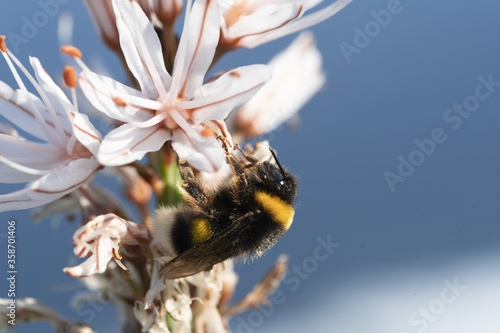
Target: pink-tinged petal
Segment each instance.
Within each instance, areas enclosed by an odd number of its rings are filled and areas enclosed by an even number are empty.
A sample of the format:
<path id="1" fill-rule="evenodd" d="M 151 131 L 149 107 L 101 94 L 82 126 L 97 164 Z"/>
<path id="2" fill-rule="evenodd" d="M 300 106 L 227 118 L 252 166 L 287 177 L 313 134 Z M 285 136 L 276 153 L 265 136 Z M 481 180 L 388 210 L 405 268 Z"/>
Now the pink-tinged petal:
<path id="1" fill-rule="evenodd" d="M 91 13 L 102 39 L 104 40 L 107 45 L 113 49 L 119 49 L 118 36 L 118 30 L 117 30 L 115 17 L 110 0 L 85 0 L 86 5 Z"/>
<path id="2" fill-rule="evenodd" d="M 87 99 L 91 102 L 94 107 L 108 116 L 122 122 L 128 122 L 129 120 L 142 121 L 149 119 L 153 116 L 151 112 L 137 108 L 137 107 L 130 105 L 131 101 L 137 101 L 143 93 L 126 86 L 110 78 L 87 71 L 85 71 L 80 76 L 79 80 L 80 86 Z M 123 105 L 118 101 L 124 101 L 126 105 Z"/>
<path id="3" fill-rule="evenodd" d="M 78 266 L 64 268 L 63 271 L 70 276 L 77 277 L 83 277 L 90 276 L 96 274 L 104 273 L 108 267 L 108 263 L 113 257 L 113 248 L 116 248 L 118 246 L 108 237 L 100 237 L 95 240 L 95 252 L 86 260 Z"/>
<path id="4" fill-rule="evenodd" d="M 213 333 L 224 332 L 226 329 L 224 324 L 224 320 L 222 319 L 219 311 L 216 306 L 212 305 L 213 306 L 207 306 L 203 308 L 202 313 L 199 319 L 197 319 L 203 323 L 203 331 L 207 333 Z"/>
<path id="5" fill-rule="evenodd" d="M 140 159 L 148 152 L 160 150 L 163 144 L 172 137 L 167 130 L 157 126 L 146 128 L 138 128 L 130 124 L 124 124 L 108 133 L 103 140 L 99 148 L 97 157 L 101 164 L 109 166 L 115 166 L 124 165 Z"/>
<path id="6" fill-rule="evenodd" d="M 30 56 L 30 61 L 35 73 L 35 76 L 40 86 L 43 90 L 57 116 L 59 121 L 63 127 L 65 132 L 71 132 L 71 123 L 68 117 L 68 112 L 74 110 L 74 107 L 62 90 L 54 82 L 45 70 L 38 59 Z"/>
<path id="7" fill-rule="evenodd" d="M 101 142 L 101 137 L 99 133 L 90 121 L 87 115 L 79 113 L 72 113 L 73 121 L 73 133 L 76 137 L 78 141 L 84 145 L 95 157 Z"/>
<path id="8" fill-rule="evenodd" d="M 113 251 L 112 253 L 113 248 L 118 248 L 118 246 L 112 241 L 110 237 L 103 236 L 97 239 L 95 246 L 95 251 L 94 253 L 96 257 L 96 273 L 102 273 L 106 270 L 108 262 L 113 258 Z"/>
<path id="9" fill-rule="evenodd" d="M 0 183 L 6 183 L 6 184 L 10 183 L 14 184 L 15 183 L 24 183 L 36 180 L 41 176 L 37 175 L 32 175 L 16 169 L 4 164 L 0 164 Z M 36 166 L 41 168 L 38 165 Z"/>
<path id="10" fill-rule="evenodd" d="M 206 84 L 197 90 L 195 94 L 196 99 L 179 103 L 179 107 L 186 109 L 195 109 L 192 115 L 192 121 L 196 124 L 209 120 L 221 120 L 225 119 L 233 108 L 242 104 L 249 100 L 265 83 L 271 79 L 272 67 L 264 65 L 250 65 L 232 70 L 226 73 L 213 82 Z"/>
<path id="11" fill-rule="evenodd" d="M 60 151 L 45 143 L 31 142 L 3 135 L 0 134 L 0 183 L 15 183 L 28 182 L 39 178 L 40 174 L 27 173 L 20 168 L 16 168 L 8 163 L 2 162 L 1 160 L 6 159 L 10 162 L 21 165 L 25 167 L 48 172 L 64 157 Z"/>
<path id="12" fill-rule="evenodd" d="M 171 78 L 165 68 L 163 57 L 161 44 L 153 27 L 140 7 L 135 1 L 123 0 L 113 0 L 113 6 L 115 13 L 117 25 L 120 37 L 120 44 L 128 66 L 131 71 L 140 84 L 142 93 L 149 98 L 154 99 L 161 97 L 165 97 L 167 91 L 171 83 Z"/>
<path id="13" fill-rule="evenodd" d="M 81 159 L 72 161 L 65 165 L 59 165 L 54 168 L 47 174 L 35 181 L 31 183 L 24 189 L 6 194 L 0 195 L 0 211 L 27 209 L 43 205 L 50 202 L 54 201 L 71 192 L 89 180 L 93 175 L 99 165 L 94 157 L 90 159 Z"/>
<path id="14" fill-rule="evenodd" d="M 292 3 L 287 5 L 282 5 L 278 7 L 270 13 L 266 10 L 259 10 L 254 12 L 250 15 L 240 17 L 238 21 L 228 29 L 225 38 L 232 39 L 244 38 L 247 36 L 253 36 L 269 32 L 279 28 L 300 17 L 306 9 L 302 3 Z M 269 5 L 269 7 L 277 7 L 274 5 Z"/>
<path id="15" fill-rule="evenodd" d="M 73 235 L 74 252 L 77 257 L 82 258 L 91 254 L 90 258 L 86 261 L 78 266 L 64 269 L 66 273 L 73 276 L 88 276 L 97 273 L 101 273 L 105 272 L 108 263 L 114 256 L 114 250 L 118 251 L 121 246 L 129 244 L 134 245 L 149 242 L 149 235 L 146 227 L 123 219 L 113 214 L 98 215 L 99 216 L 80 227 Z"/>
<path id="16" fill-rule="evenodd" d="M 182 130 L 180 129 L 175 131 L 172 140 L 172 146 L 180 158 L 188 161 L 191 166 L 198 170 L 208 172 L 214 172 L 220 169 L 224 163 L 225 157 L 224 152 L 219 141 L 212 137 L 202 137 L 200 133 L 198 136 L 188 135 Z"/>
<path id="17" fill-rule="evenodd" d="M 252 48 L 277 39 L 296 32 L 303 30 L 320 23 L 328 19 L 336 14 L 348 5 L 353 0 L 337 0 L 336 2 L 326 7 L 311 14 L 302 17 L 278 29 L 259 35 L 246 37 L 240 46 L 243 46 L 248 48 Z"/>
<path id="18" fill-rule="evenodd" d="M 0 115 L 4 117 L 15 126 L 25 132 L 45 141 L 49 141 L 46 134 L 35 117 L 32 106 L 38 109 L 46 121 L 49 127 L 53 128 L 54 124 L 48 120 L 48 114 L 44 105 L 38 97 L 30 93 L 25 92 L 21 90 L 15 90 L 0 80 Z"/>
<path id="19" fill-rule="evenodd" d="M 79 187 L 89 180 L 93 176 L 99 165 L 95 158 L 83 158 L 71 161 L 66 165 L 60 165 L 49 173 L 45 175 L 30 185 L 32 192 L 30 195 L 31 198 L 38 200 L 48 195 L 54 195 L 59 198 Z"/>
<path id="20" fill-rule="evenodd" d="M 144 299 L 145 307 L 150 307 L 154 301 L 156 297 L 160 295 L 164 291 L 166 287 L 165 283 L 165 279 L 161 277 L 159 271 L 160 267 L 160 263 L 156 260 L 152 262 L 151 283 L 149 289 L 146 294 Z"/>
<path id="21" fill-rule="evenodd" d="M 3 53 L 21 89 L 16 91 L 4 83 L 0 82 L 0 115 L 4 116 L 11 124 L 26 133 L 26 138 L 37 137 L 45 142 L 30 141 L 24 138 L 16 132 L 10 131 L 11 135 L 0 134 L 0 171 L 4 171 L 1 177 L 8 176 L 13 177 L 6 182 L 15 181 L 29 182 L 24 189 L 0 195 L 0 210 L 7 210 L 26 209 L 42 205 L 56 200 L 76 189 L 91 178 L 99 166 L 97 159 L 91 156 L 88 150 L 79 142 L 73 132 L 72 116 L 76 111 L 62 90 L 56 85 L 45 71 L 37 58 L 30 58 L 36 78 L 32 77 L 12 53 Z M 12 64 L 13 62 L 19 67 L 40 95 L 40 98 L 27 92 L 24 84 L 16 69 Z M 95 131 L 87 121 L 79 119 L 76 124 L 78 131 L 90 133 Z"/>
<path id="22" fill-rule="evenodd" d="M 179 47 L 179 51 L 176 56 L 174 68 L 176 87 L 172 87 L 173 93 L 185 99 L 190 99 L 196 89 L 202 85 L 207 71 L 212 62 L 219 39 L 220 31 L 220 12 L 217 0 L 197 0 L 193 5 L 187 22 L 185 23 Z"/>
<path id="23" fill-rule="evenodd" d="M 154 0 L 153 3 L 153 8 L 155 13 L 163 24 L 168 24 L 173 25 L 177 17 L 181 13 L 183 6 L 183 0 Z"/>
<path id="24" fill-rule="evenodd" d="M 24 189 L 9 193 L 0 195 L 0 212 L 6 211 L 27 209 L 35 207 L 41 206 L 57 199 L 53 196 L 48 196 L 45 198 L 37 200 L 33 200 L 29 195 L 32 190 L 28 188 L 24 188 Z"/>
<path id="25" fill-rule="evenodd" d="M 89 180 L 93 175 L 99 165 L 94 157 L 90 159 L 81 159 L 72 161 L 65 165 L 59 165 L 48 173 L 37 180 L 31 183 L 24 189 L 6 194 L 0 195 L 0 211 L 17 210 L 32 208 L 54 201 L 71 192 Z"/>
<path id="26" fill-rule="evenodd" d="M 85 277 L 90 276 L 96 273 L 97 273 L 96 256 L 92 255 L 85 261 L 81 264 L 77 266 L 66 268 L 63 269 L 64 273 L 68 274 L 69 276 L 76 277 Z"/>

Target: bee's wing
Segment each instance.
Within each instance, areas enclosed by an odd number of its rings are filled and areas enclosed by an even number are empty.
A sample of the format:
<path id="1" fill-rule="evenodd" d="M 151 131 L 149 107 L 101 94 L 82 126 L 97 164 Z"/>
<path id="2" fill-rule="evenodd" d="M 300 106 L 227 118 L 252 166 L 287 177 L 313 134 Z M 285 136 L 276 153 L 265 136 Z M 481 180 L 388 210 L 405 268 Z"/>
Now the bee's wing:
<path id="1" fill-rule="evenodd" d="M 250 224 L 244 222 L 253 212 L 249 212 L 235 221 L 228 227 L 218 234 L 203 242 L 198 244 L 182 253 L 166 264 L 161 271 L 168 279 L 174 279 L 189 276 L 205 270 L 210 270 L 212 266 L 229 258 L 241 254 L 239 243 L 241 237 L 245 237 Z"/>

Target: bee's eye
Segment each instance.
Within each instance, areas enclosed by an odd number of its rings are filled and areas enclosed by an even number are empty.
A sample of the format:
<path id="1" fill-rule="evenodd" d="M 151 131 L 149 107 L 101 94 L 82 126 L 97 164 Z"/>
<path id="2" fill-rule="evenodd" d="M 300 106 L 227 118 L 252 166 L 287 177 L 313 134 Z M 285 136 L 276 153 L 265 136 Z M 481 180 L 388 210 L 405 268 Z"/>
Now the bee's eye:
<path id="1" fill-rule="evenodd" d="M 283 182 L 283 177 L 282 173 L 278 169 L 273 166 L 270 166 L 269 171 L 270 178 L 274 181 L 281 184 L 282 186 Z"/>

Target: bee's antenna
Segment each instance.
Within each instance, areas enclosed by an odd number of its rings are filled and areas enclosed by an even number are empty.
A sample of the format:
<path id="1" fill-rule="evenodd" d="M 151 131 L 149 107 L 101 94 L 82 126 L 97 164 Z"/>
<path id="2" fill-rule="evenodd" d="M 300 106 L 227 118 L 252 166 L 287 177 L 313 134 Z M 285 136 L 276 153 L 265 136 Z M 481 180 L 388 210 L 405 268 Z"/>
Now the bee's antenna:
<path id="1" fill-rule="evenodd" d="M 286 174 L 283 167 L 282 166 L 279 161 L 276 154 L 272 148 L 270 146 L 269 149 L 275 160 L 283 176 L 286 176 Z"/>

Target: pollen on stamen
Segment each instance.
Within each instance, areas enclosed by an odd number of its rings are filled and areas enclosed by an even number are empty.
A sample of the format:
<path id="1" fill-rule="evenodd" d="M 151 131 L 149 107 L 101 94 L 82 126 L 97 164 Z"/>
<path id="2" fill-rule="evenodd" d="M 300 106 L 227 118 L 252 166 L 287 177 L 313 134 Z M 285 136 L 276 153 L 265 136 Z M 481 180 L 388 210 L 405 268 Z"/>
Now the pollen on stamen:
<path id="1" fill-rule="evenodd" d="M 112 253 L 114 258 L 118 260 L 122 260 L 123 258 L 119 252 L 114 248 L 112 248 Z"/>
<path id="2" fill-rule="evenodd" d="M 7 49 L 5 41 L 6 37 L 5 35 L 0 35 L 0 51 L 5 52 L 3 53 L 7 53 L 8 49 Z"/>
<path id="3" fill-rule="evenodd" d="M 228 74 L 231 76 L 238 77 L 236 78 L 241 78 L 241 76 L 240 72 L 236 71 L 232 71 Z"/>
<path id="4" fill-rule="evenodd" d="M 77 82 L 75 69 L 71 66 L 65 66 L 63 72 L 63 78 L 66 85 L 70 88 L 74 88 L 77 86 Z"/>
<path id="5" fill-rule="evenodd" d="M 114 103 L 118 106 L 123 107 L 127 106 L 127 102 L 123 99 L 119 97 L 115 97 L 112 99 Z"/>
<path id="6" fill-rule="evenodd" d="M 206 127 L 202 129 L 201 134 L 204 137 L 214 137 L 216 136 L 214 131 L 210 128 L 208 127 Z"/>
<path id="7" fill-rule="evenodd" d="M 72 57 L 81 58 L 82 58 L 82 54 L 80 50 L 74 46 L 68 45 L 64 45 L 66 46 L 62 46 L 60 50 L 64 53 Z"/>
<path id="8" fill-rule="evenodd" d="M 123 258 L 120 253 L 119 253 L 117 249 L 113 248 L 112 249 L 112 253 L 116 263 L 124 270 L 126 271 L 128 270 L 125 265 L 121 261 Z"/>

